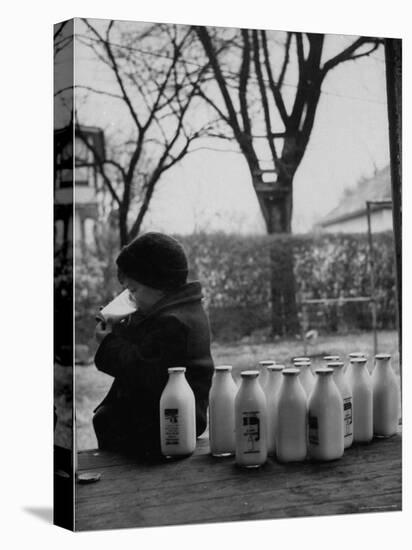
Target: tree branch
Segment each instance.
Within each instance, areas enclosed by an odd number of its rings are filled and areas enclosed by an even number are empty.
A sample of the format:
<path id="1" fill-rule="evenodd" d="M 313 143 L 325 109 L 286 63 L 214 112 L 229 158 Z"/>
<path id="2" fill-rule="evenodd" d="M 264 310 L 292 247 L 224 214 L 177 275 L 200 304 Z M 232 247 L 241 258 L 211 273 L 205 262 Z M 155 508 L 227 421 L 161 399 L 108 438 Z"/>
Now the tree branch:
<path id="1" fill-rule="evenodd" d="M 65 26 L 67 25 L 68 21 L 61 22 L 57 30 L 55 31 L 54 36 L 54 40 L 61 34 Z"/>
<path id="2" fill-rule="evenodd" d="M 110 179 L 107 175 L 103 164 L 111 162 L 102 158 L 99 152 L 86 138 L 86 137 L 82 131 L 80 124 L 76 121 L 75 132 L 77 136 L 79 136 L 88 149 L 92 152 L 96 162 L 99 171 L 102 176 L 105 183 L 112 197 L 119 206 L 121 201 L 117 193 L 114 188 Z"/>
<path id="3" fill-rule="evenodd" d="M 237 118 L 236 111 L 229 93 L 226 86 L 224 77 L 217 59 L 217 56 L 210 37 L 206 27 L 197 26 L 193 27 L 200 41 L 209 60 L 214 73 L 219 88 L 228 112 L 228 120 L 234 131 L 235 135 L 240 137 L 241 131 Z"/>
<path id="4" fill-rule="evenodd" d="M 251 139 L 251 122 L 248 113 L 247 94 L 247 90 L 250 67 L 250 52 L 249 31 L 243 28 L 241 31 L 243 42 L 242 62 L 239 74 L 239 98 L 240 110 L 242 118 L 244 131 L 248 138 Z"/>
<path id="5" fill-rule="evenodd" d="M 363 57 L 370 55 L 374 51 L 383 43 L 383 39 L 373 39 L 366 37 L 361 37 L 356 40 L 353 43 L 338 54 L 324 63 L 322 70 L 323 79 L 328 72 L 339 64 L 346 61 Z M 364 53 L 353 55 L 359 48 L 366 44 L 372 44 L 372 48 L 368 51 Z"/>
<path id="6" fill-rule="evenodd" d="M 264 61 L 269 81 L 269 84 L 273 97 L 281 118 L 285 126 L 288 124 L 289 119 L 283 99 L 278 86 L 276 85 L 271 68 L 267 42 L 266 32 L 263 30 L 261 33 L 264 57 Z"/>
<path id="7" fill-rule="evenodd" d="M 90 86 L 76 84 L 74 87 L 76 89 L 81 89 L 92 92 L 99 95 L 103 95 L 117 99 L 123 100 L 123 98 L 121 95 L 108 92 L 104 90 L 100 90 Z M 64 89 L 60 91 L 57 93 L 61 93 Z M 67 87 L 66 89 L 70 88 L 71 87 Z"/>
<path id="8" fill-rule="evenodd" d="M 271 126 L 271 121 L 268 101 L 260 62 L 260 50 L 258 34 L 259 33 L 255 30 L 252 31 L 253 41 L 254 61 L 256 76 L 257 74 L 258 83 L 261 96 L 264 115 L 265 124 L 266 128 L 267 138 L 274 163 L 278 160 L 278 159 L 273 139 L 271 139 L 271 135 L 272 131 Z"/>
<path id="9" fill-rule="evenodd" d="M 113 53 L 110 43 L 109 37 L 111 29 L 114 23 L 112 20 L 109 24 L 106 33 L 106 39 L 103 38 L 93 26 L 89 23 L 87 19 L 83 19 L 83 20 L 91 32 L 99 39 L 101 43 L 105 48 L 111 63 L 111 67 L 114 73 L 118 84 L 121 90 L 123 99 L 125 102 L 128 108 L 132 118 L 136 125 L 139 132 L 141 131 L 142 127 L 135 110 L 132 104 L 129 96 L 127 92 L 122 78 L 120 74 L 119 67 Z"/>
<path id="10" fill-rule="evenodd" d="M 281 70 L 278 78 L 277 87 L 280 90 L 282 86 L 284 79 L 284 78 L 289 61 L 290 45 L 291 45 L 292 33 L 288 31 L 285 46 L 285 53 L 283 62 Z"/>

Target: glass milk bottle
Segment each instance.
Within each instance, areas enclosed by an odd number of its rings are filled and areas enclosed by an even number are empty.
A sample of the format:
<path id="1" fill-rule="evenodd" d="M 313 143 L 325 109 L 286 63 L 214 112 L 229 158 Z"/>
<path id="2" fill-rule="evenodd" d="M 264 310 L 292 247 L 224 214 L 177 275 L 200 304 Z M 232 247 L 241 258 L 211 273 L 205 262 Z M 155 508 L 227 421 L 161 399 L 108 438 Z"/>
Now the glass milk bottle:
<path id="1" fill-rule="evenodd" d="M 259 361 L 259 369 L 258 369 L 260 373 L 259 377 L 259 381 L 263 389 L 264 389 L 266 384 L 267 384 L 268 378 L 268 367 L 275 365 L 275 361 L 271 360 L 261 360 L 263 361 Z"/>
<path id="2" fill-rule="evenodd" d="M 276 421 L 278 394 L 282 381 L 282 372 L 285 365 L 274 364 L 267 367 L 268 377 L 264 390 L 266 398 L 267 412 L 267 442 L 268 454 L 272 455 L 275 454 L 275 443 Z"/>
<path id="3" fill-rule="evenodd" d="M 344 363 L 339 361 L 329 361 L 327 367 L 333 369 L 333 375 L 334 381 L 340 393 L 343 400 L 343 410 L 344 442 L 345 449 L 351 446 L 353 441 L 353 398 L 351 389 L 343 373 Z"/>
<path id="4" fill-rule="evenodd" d="M 351 387 L 353 398 L 353 442 L 366 443 L 371 441 L 373 437 L 373 399 L 371 378 L 366 368 L 367 358 L 352 358 L 351 361 L 352 374 L 351 379 Z"/>
<path id="5" fill-rule="evenodd" d="M 162 393 L 160 400 L 160 426 L 161 448 L 162 454 L 168 458 L 188 456 L 193 453 L 196 447 L 195 398 L 192 390 L 185 377 L 186 367 L 175 367 L 168 369 L 169 379 Z"/>
<path id="6" fill-rule="evenodd" d="M 235 423 L 236 445 L 235 457 L 237 465 L 249 468 L 255 468 L 260 466 L 266 462 L 267 456 L 267 419 L 266 400 L 265 395 L 258 381 L 259 372 L 255 370 L 241 372 L 242 382 L 237 394 L 235 401 Z"/>
<path id="7" fill-rule="evenodd" d="M 344 366 L 344 374 L 347 376 L 348 382 L 351 377 L 352 372 L 351 361 L 352 359 L 363 358 L 367 359 L 367 357 L 365 353 L 361 352 L 352 352 L 348 354 L 349 363 Z"/>
<path id="8" fill-rule="evenodd" d="M 209 395 L 209 429 L 210 449 L 212 456 L 221 457 L 233 455 L 235 451 L 235 426 L 234 403 L 238 388 L 231 375 L 232 367 L 228 365 L 216 366 Z"/>
<path id="9" fill-rule="evenodd" d="M 307 453 L 307 397 L 302 385 L 299 380 L 299 370 L 295 368 L 289 368 L 282 371 L 283 380 L 279 391 L 276 418 L 277 423 L 275 435 L 277 459 L 281 462 L 288 462 L 301 461 L 305 460 Z"/>
<path id="10" fill-rule="evenodd" d="M 294 367 L 299 369 L 300 372 L 299 379 L 306 393 L 307 397 L 309 397 L 314 387 L 315 383 L 315 379 L 311 369 L 311 363 L 309 359 L 305 361 L 301 360 L 294 362 Z"/>
<path id="11" fill-rule="evenodd" d="M 333 369 L 329 368 L 322 368 L 316 370 L 317 377 L 315 386 L 308 403 L 308 430 L 309 456 L 314 459 L 323 461 L 334 460 L 342 457 L 344 450 L 343 413 L 343 401 L 340 392 L 333 379 Z"/>
<path id="12" fill-rule="evenodd" d="M 375 435 L 383 437 L 388 437 L 397 433 L 398 427 L 400 399 L 397 379 L 390 362 L 391 358 L 390 354 L 379 354 L 375 356 L 375 367 L 371 377 L 372 381 L 373 399 L 373 430 Z"/>

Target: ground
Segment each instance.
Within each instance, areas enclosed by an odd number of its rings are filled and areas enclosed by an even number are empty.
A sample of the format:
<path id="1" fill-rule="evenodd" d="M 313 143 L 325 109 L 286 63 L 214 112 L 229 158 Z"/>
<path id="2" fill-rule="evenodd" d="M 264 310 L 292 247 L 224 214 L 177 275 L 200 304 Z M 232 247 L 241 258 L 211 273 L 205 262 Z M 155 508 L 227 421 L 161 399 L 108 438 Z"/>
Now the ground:
<path id="1" fill-rule="evenodd" d="M 214 343 L 211 348 L 215 364 L 229 364 L 233 366 L 233 374 L 235 379 L 239 377 L 239 371 L 256 367 L 259 361 L 265 359 L 273 359 L 278 363 L 290 365 L 293 357 L 303 355 L 304 351 L 302 342 L 298 340 L 282 340 L 273 342 L 257 343 L 238 342 L 231 344 L 224 344 Z M 76 428 L 77 445 L 79 450 L 95 448 L 97 444 L 92 425 L 93 410 L 106 394 L 113 380 L 110 376 L 100 373 L 93 364 L 85 366 L 76 366 L 75 372 Z M 361 351 L 367 353 L 369 357 L 373 357 L 373 337 L 371 332 L 361 332 L 352 334 L 320 336 L 314 343 L 308 346 L 308 354 L 311 358 L 313 367 L 321 366 L 323 355 L 336 354 L 345 360 L 351 351 Z M 59 419 L 56 429 L 56 442 L 63 444 L 70 438 L 70 433 L 66 426 L 70 423 L 70 405 L 67 388 L 71 378 L 70 368 L 56 365 L 55 370 L 56 379 L 55 388 L 57 411 Z M 396 331 L 383 331 L 378 334 L 378 351 L 390 353 L 392 357 L 392 365 L 396 373 L 399 374 L 398 338 Z M 369 368 L 373 367 L 370 361 Z"/>

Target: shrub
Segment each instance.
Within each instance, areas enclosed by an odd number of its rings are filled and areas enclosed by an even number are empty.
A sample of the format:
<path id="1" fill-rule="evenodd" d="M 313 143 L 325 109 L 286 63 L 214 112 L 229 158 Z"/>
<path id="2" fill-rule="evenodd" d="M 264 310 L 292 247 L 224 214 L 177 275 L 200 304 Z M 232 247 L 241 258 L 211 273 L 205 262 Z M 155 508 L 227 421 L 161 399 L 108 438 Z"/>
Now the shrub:
<path id="1" fill-rule="evenodd" d="M 219 340 L 234 340 L 263 330 L 271 324 L 271 257 L 273 261 L 274 277 L 281 277 L 283 272 L 280 260 L 288 256 L 287 250 L 292 250 L 298 302 L 303 299 L 370 296 L 367 236 L 362 234 L 290 235 L 286 236 L 252 236 L 230 235 L 221 233 L 207 234 L 203 233 L 178 237 L 185 248 L 189 258 L 191 279 L 199 279 L 203 286 L 206 307 L 210 318 L 213 337 Z M 94 328 L 94 316 L 100 305 L 108 302 L 120 289 L 117 282 L 113 247 L 107 254 L 87 251 L 80 261 L 76 261 L 76 344 L 91 344 Z M 390 232 L 374 234 L 375 274 L 378 328 L 394 328 L 396 307 L 394 250 L 392 236 Z M 308 307 L 309 328 L 319 327 L 324 331 L 371 328 L 370 304 L 349 303 L 339 307 L 335 304 Z M 305 320 L 300 316 L 303 326 Z"/>

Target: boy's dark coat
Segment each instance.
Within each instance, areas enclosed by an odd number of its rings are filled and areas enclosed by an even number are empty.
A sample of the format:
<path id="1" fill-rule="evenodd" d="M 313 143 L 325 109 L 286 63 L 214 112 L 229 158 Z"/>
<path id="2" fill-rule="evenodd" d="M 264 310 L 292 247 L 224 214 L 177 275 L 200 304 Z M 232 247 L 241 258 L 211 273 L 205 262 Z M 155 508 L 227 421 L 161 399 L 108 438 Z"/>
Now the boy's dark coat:
<path id="1" fill-rule="evenodd" d="M 186 377 L 195 395 L 196 403 L 196 430 L 198 436 L 206 429 L 208 397 L 213 371 L 213 363 L 210 352 L 210 334 L 208 321 L 201 303 L 201 285 L 197 282 L 192 282 L 159 301 L 150 311 L 143 315 L 138 312 L 131 315 L 128 320 L 115 326 L 112 333 L 105 337 L 98 348 L 95 358 L 97 368 L 115 378 L 110 391 L 96 410 L 96 419 L 100 411 L 108 411 L 111 428 L 115 424 L 116 440 L 108 444 L 124 446 L 137 452 L 158 451 L 160 443 L 159 426 L 159 399 L 168 379 L 167 367 L 180 366 L 186 367 Z"/>

